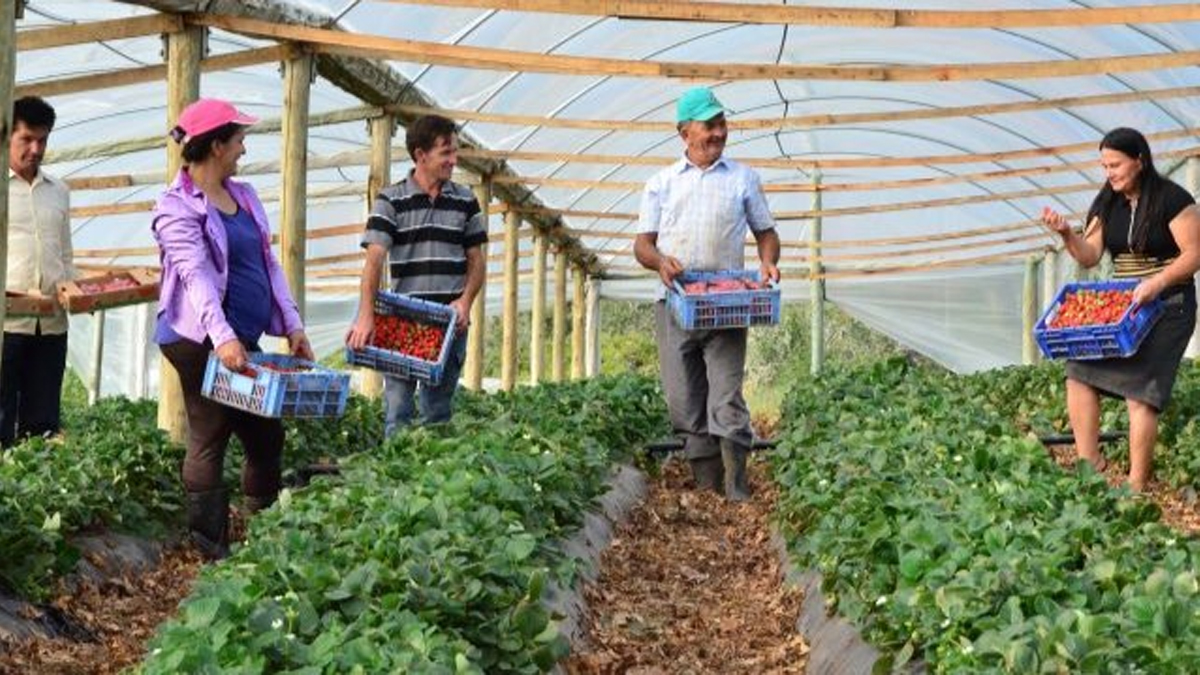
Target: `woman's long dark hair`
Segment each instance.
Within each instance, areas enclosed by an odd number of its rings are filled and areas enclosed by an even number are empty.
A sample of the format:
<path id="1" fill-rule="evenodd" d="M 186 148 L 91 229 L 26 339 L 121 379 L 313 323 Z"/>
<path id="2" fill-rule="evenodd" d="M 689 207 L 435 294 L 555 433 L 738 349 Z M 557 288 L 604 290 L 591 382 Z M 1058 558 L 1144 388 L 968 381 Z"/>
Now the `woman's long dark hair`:
<path id="1" fill-rule="evenodd" d="M 1163 222 L 1165 206 L 1160 196 L 1167 181 L 1156 171 L 1148 142 L 1142 133 L 1132 128 L 1123 127 L 1110 130 L 1099 143 L 1099 150 L 1111 149 L 1141 161 L 1142 166 L 1139 178 L 1140 185 L 1131 243 L 1132 250 L 1138 253 L 1145 250 L 1149 236 L 1149 223 Z M 1115 199 L 1122 198 L 1107 181 L 1093 202 L 1088 212 L 1086 223 L 1091 223 L 1093 218 L 1098 216 L 1104 221 Z"/>

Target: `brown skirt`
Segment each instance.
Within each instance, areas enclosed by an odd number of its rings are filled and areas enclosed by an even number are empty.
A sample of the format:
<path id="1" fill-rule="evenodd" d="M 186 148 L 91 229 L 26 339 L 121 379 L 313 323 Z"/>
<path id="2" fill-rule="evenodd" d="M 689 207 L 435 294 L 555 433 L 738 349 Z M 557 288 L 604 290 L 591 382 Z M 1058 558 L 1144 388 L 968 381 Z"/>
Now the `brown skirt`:
<path id="1" fill-rule="evenodd" d="M 1065 368 L 1067 378 L 1088 384 L 1103 394 L 1111 397 L 1136 400 L 1149 404 L 1161 412 L 1169 403 L 1173 386 L 1183 354 L 1196 326 L 1196 301 L 1194 292 L 1175 292 L 1163 298 L 1164 313 L 1134 354 L 1129 357 L 1079 361 L 1068 360 Z"/>

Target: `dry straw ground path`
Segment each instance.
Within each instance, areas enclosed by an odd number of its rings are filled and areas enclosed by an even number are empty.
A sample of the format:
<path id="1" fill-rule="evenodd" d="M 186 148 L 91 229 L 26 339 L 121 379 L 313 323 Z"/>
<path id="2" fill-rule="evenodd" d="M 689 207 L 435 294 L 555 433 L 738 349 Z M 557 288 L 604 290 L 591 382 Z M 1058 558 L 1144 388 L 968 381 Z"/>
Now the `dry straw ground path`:
<path id="1" fill-rule="evenodd" d="M 568 672 L 578 675 L 618 673 L 634 675 L 719 673 L 723 674 L 804 673 L 808 647 L 794 629 L 802 598 L 799 590 L 784 585 L 778 551 L 771 543 L 768 518 L 776 499 L 763 465 L 754 461 L 751 477 L 757 493 L 749 503 L 734 506 L 714 494 L 695 491 L 688 470 L 680 459 L 667 462 L 661 476 L 652 480 L 646 500 L 618 530 L 610 548 L 603 554 L 599 579 L 585 590 L 589 611 L 584 620 L 585 640 L 568 661 Z"/>

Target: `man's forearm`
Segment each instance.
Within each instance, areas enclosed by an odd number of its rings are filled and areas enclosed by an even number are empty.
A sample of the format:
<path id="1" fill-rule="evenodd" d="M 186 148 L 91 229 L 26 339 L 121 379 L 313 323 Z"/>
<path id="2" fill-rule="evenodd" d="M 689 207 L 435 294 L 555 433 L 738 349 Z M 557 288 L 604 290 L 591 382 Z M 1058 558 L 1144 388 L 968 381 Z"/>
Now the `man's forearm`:
<path id="1" fill-rule="evenodd" d="M 756 239 L 757 248 L 760 261 L 777 266 L 780 258 L 780 240 L 777 232 L 774 228 L 758 235 Z"/>
<path id="2" fill-rule="evenodd" d="M 634 249 L 635 257 L 639 264 L 648 269 L 657 271 L 661 267 L 662 259 L 662 255 L 658 250 L 655 242 L 651 242 L 641 238 L 636 240 Z"/>
<path id="3" fill-rule="evenodd" d="M 374 255 L 369 250 L 360 285 L 360 303 L 359 312 L 369 311 L 374 312 L 375 293 L 379 290 L 382 266 L 381 257 Z"/>
<path id="4" fill-rule="evenodd" d="M 463 291 L 462 296 L 469 308 L 472 305 L 475 299 L 483 285 L 486 273 L 486 258 L 483 254 L 481 249 L 477 249 L 477 253 L 473 255 L 468 255 L 468 268 Z"/>

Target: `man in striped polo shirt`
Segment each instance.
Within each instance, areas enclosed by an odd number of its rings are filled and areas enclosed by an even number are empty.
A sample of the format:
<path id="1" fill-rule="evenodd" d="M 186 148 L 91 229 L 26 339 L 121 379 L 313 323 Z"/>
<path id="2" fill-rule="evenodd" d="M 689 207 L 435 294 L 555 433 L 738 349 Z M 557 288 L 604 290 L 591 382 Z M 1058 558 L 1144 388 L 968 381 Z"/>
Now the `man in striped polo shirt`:
<path id="1" fill-rule="evenodd" d="M 454 122 L 442 116 L 430 115 L 418 119 L 407 129 L 406 146 L 415 166 L 404 180 L 383 190 L 376 198 L 361 244 L 368 251 L 362 277 L 359 312 L 346 340 L 349 347 L 357 350 L 370 342 L 374 329 L 374 301 L 386 255 L 394 292 L 452 306 L 457 314 L 457 330 L 439 386 L 420 385 L 414 380 L 385 375 L 385 435 L 390 436 L 397 430 L 412 423 L 417 411 L 413 399 L 419 388 L 420 422 L 428 424 L 447 421 L 466 350 L 466 334 L 470 307 L 484 280 L 487 267 L 482 248 L 488 237 L 479 204 L 469 188 L 450 181 L 457 160 L 458 136 Z"/>

